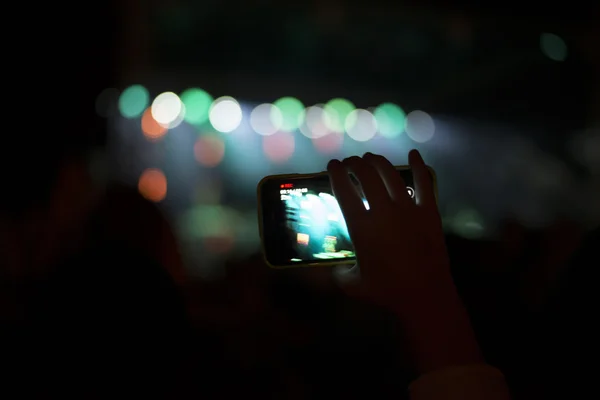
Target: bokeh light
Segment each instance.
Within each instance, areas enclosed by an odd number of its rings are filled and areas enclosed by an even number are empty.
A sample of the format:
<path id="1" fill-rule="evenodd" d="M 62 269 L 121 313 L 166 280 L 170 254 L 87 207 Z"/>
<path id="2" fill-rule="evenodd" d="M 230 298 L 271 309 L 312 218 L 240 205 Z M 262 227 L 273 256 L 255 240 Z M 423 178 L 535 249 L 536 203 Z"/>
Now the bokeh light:
<path id="1" fill-rule="evenodd" d="M 167 180 L 164 174 L 161 170 L 153 168 L 145 170 L 140 176 L 138 184 L 138 190 L 143 197 L 153 202 L 160 202 L 167 196 Z"/>
<path id="2" fill-rule="evenodd" d="M 485 228 L 483 219 L 479 213 L 474 209 L 468 208 L 459 211 L 452 220 L 452 229 L 460 236 L 471 239 L 480 239 L 485 232 Z"/>
<path id="3" fill-rule="evenodd" d="M 391 103 L 383 103 L 375 109 L 374 114 L 378 127 L 379 133 L 386 138 L 394 138 L 400 135 L 405 130 L 406 118 L 406 114 L 398 105 Z"/>
<path id="4" fill-rule="evenodd" d="M 278 107 L 272 104 L 261 104 L 254 108 L 250 116 L 250 124 L 253 130 L 258 133 L 265 136 L 274 134 L 276 132 L 283 126 L 283 115 Z"/>
<path id="5" fill-rule="evenodd" d="M 323 106 L 324 105 L 317 105 L 306 108 L 304 122 L 300 127 L 301 133 L 305 136 L 312 139 L 321 137 L 331 132 L 328 126 L 330 124 L 329 117 Z"/>
<path id="6" fill-rule="evenodd" d="M 432 117 L 424 111 L 416 110 L 408 114 L 406 118 L 406 133 L 412 140 L 418 143 L 423 143 L 432 139 L 435 133 L 435 124 Z"/>
<path id="7" fill-rule="evenodd" d="M 172 92 L 164 92 L 156 97 L 153 102 L 151 108 L 153 118 L 160 124 L 166 127 L 172 128 L 179 124 L 185 116 L 185 108 L 179 96 Z"/>
<path id="8" fill-rule="evenodd" d="M 344 140 L 344 133 L 332 132 L 321 137 L 312 139 L 313 145 L 318 152 L 324 154 L 333 154 L 341 150 Z"/>
<path id="9" fill-rule="evenodd" d="M 288 161 L 294 153 L 295 149 L 295 138 L 290 132 L 281 131 L 271 135 L 263 137 L 263 150 L 268 159 L 274 163 L 282 163 Z"/>
<path id="10" fill-rule="evenodd" d="M 201 125 L 208 121 L 210 108 L 214 98 L 204 90 L 196 88 L 191 88 L 186 90 L 181 94 L 180 98 L 186 110 L 184 118 L 185 121 L 193 125 Z"/>
<path id="11" fill-rule="evenodd" d="M 353 103 L 345 99 L 337 98 L 329 101 L 324 107 L 325 113 L 323 114 L 325 118 L 324 123 L 331 131 L 340 133 L 344 131 L 346 118 L 356 108 Z"/>
<path id="12" fill-rule="evenodd" d="M 141 85 L 132 85 L 125 89 L 120 95 L 118 105 L 119 110 L 122 116 L 126 118 L 135 118 L 140 116 L 148 106 L 150 97 L 147 89 Z"/>
<path id="13" fill-rule="evenodd" d="M 243 117 L 242 110 L 238 102 L 233 97 L 225 96 L 215 100 L 212 105 L 209 112 L 209 120 L 214 129 L 222 133 L 228 133 L 233 131 L 238 128 L 241 123 Z"/>
<path id="14" fill-rule="evenodd" d="M 194 155 L 198 163 L 207 167 L 214 167 L 220 164 L 223 159 L 225 152 L 225 144 L 221 138 L 214 134 L 207 134 L 200 137 L 196 142 L 194 146 Z"/>
<path id="15" fill-rule="evenodd" d="M 162 125 L 157 122 L 154 118 L 152 114 L 151 108 L 147 108 L 143 114 L 141 120 L 141 129 L 144 135 L 147 138 L 151 140 L 156 140 L 161 138 L 167 133 L 168 129 Z"/>
<path id="16" fill-rule="evenodd" d="M 345 123 L 345 128 L 348 135 L 350 137 L 356 141 L 363 142 L 370 140 L 374 137 L 378 129 L 376 120 L 373 114 L 367 110 L 361 109 L 357 109 L 348 114 Z"/>
<path id="17" fill-rule="evenodd" d="M 201 240 L 205 248 L 213 253 L 226 253 L 232 249 L 235 242 L 235 229 L 239 224 L 239 217 L 236 211 L 230 208 L 219 205 L 207 205 L 203 204 L 196 207 L 185 213 L 181 223 L 186 236 Z"/>
<path id="18" fill-rule="evenodd" d="M 305 107 L 301 101 L 293 97 L 284 97 L 274 102 L 274 104 L 281 113 L 282 119 L 281 129 L 290 132 L 298 129 L 304 121 L 305 111 Z M 274 115 L 273 118 L 278 119 L 278 115 Z"/>
<path id="19" fill-rule="evenodd" d="M 566 59 L 568 51 L 567 45 L 563 39 L 557 35 L 550 33 L 543 33 L 540 37 L 540 46 L 543 53 L 549 58 L 555 61 L 563 61 Z"/>

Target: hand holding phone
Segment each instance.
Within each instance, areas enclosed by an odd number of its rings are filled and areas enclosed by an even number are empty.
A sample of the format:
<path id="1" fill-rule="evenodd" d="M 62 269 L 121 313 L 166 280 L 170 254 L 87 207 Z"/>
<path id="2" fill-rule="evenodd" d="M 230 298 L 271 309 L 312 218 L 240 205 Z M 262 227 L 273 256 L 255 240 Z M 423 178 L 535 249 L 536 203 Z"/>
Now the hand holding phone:
<path id="1" fill-rule="evenodd" d="M 269 266 L 276 268 L 299 266 L 313 266 L 347 264 L 354 264 L 356 260 L 354 248 L 344 215 L 333 193 L 328 172 L 299 175 L 278 175 L 265 177 L 258 185 L 259 213 L 259 223 L 263 253 Z M 406 184 L 405 190 L 408 197 L 414 199 L 415 195 L 412 173 L 409 166 L 397 166 L 394 171 Z M 369 210 L 369 203 L 363 195 L 360 202 L 365 210 Z M 350 177 L 357 191 L 361 192 L 361 186 L 356 178 Z M 435 187 L 435 173 L 429 169 L 429 178 Z"/>
<path id="2" fill-rule="evenodd" d="M 399 292 L 429 292 L 432 276 L 443 285 L 452 284 L 441 221 L 437 207 L 435 183 L 429 168 L 425 165 L 418 152 L 414 151 L 409 154 L 411 177 L 410 184 L 414 186 L 414 197 L 405 189 L 408 185 L 403 174 L 398 174 L 394 166 L 384 157 L 367 153 L 363 158 L 351 157 L 342 161 L 332 160 L 328 166 L 332 189 L 344 215 L 349 234 L 352 239 L 360 269 L 361 283 L 375 302 L 388 306 L 397 301 Z M 357 192 L 353 176 L 360 185 L 362 193 Z M 369 203 L 369 209 L 363 207 L 363 198 Z M 394 307 L 402 306 L 396 303 Z"/>
<path id="3" fill-rule="evenodd" d="M 355 282 L 360 295 L 395 312 L 402 321 L 406 345 L 410 350 L 416 370 L 421 373 L 437 370 L 454 365 L 466 365 L 482 363 L 483 359 L 467 314 L 458 295 L 451 276 L 448 257 L 444 242 L 441 219 L 438 213 L 435 188 L 429 171 L 418 152 L 413 150 L 408 156 L 413 179 L 416 203 L 406 191 L 406 183 L 387 159 L 368 153 L 362 158 L 352 157 L 342 161 L 332 160 L 328 166 L 332 188 L 347 222 L 348 230 L 354 244 L 361 278 Z M 362 187 L 362 195 L 356 190 L 356 186 L 350 177 L 350 172 Z M 363 196 L 369 204 L 368 210 L 363 207 Z"/>

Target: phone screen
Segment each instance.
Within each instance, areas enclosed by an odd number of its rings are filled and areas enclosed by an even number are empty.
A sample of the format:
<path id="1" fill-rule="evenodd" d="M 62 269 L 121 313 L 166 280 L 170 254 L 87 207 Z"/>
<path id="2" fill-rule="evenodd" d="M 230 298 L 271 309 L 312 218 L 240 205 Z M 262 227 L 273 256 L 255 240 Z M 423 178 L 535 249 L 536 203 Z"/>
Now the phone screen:
<path id="1" fill-rule="evenodd" d="M 259 186 L 261 205 L 259 203 L 262 228 L 263 249 L 268 263 L 276 267 L 323 263 L 339 263 L 355 259 L 355 253 L 341 209 L 332 192 L 329 177 L 325 172 L 309 176 L 305 175 L 296 177 L 289 175 L 267 177 Z M 411 171 L 406 167 L 396 167 L 406 183 L 409 195 L 414 198 L 413 179 Z M 365 208 L 369 208 L 368 202 L 363 198 Z M 361 192 L 357 183 L 357 189 Z"/>

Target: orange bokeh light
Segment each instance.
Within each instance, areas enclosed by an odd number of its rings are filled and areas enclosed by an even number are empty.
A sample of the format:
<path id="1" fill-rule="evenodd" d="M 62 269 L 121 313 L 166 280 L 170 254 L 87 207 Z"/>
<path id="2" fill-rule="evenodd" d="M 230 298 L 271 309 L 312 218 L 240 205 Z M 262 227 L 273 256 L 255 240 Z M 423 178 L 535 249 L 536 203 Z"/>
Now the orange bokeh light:
<path id="1" fill-rule="evenodd" d="M 167 196 L 167 180 L 163 172 L 158 169 L 146 169 L 139 178 L 138 189 L 141 195 L 147 199 L 154 202 L 160 202 Z"/>
<path id="2" fill-rule="evenodd" d="M 208 136 L 203 136 L 198 139 L 194 146 L 194 154 L 197 161 L 201 164 L 208 167 L 216 167 L 222 160 L 225 153 L 225 144 L 220 138 L 215 135 L 206 135 Z"/>
<path id="3" fill-rule="evenodd" d="M 161 138 L 166 134 L 168 129 L 157 122 L 153 117 L 151 112 L 151 108 L 147 108 L 144 112 L 141 119 L 141 128 L 143 133 L 148 139 L 153 140 L 157 140 Z"/>

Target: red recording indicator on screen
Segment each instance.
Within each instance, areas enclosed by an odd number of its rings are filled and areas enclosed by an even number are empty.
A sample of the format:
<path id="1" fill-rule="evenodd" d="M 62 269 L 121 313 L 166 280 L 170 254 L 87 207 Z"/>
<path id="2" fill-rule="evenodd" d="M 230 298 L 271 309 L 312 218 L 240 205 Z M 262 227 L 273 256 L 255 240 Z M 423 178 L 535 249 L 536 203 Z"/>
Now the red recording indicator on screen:
<path id="1" fill-rule="evenodd" d="M 293 188 L 293 184 L 291 183 L 287 183 L 285 184 L 281 184 L 280 187 L 283 188 L 290 189 L 288 188 Z"/>

